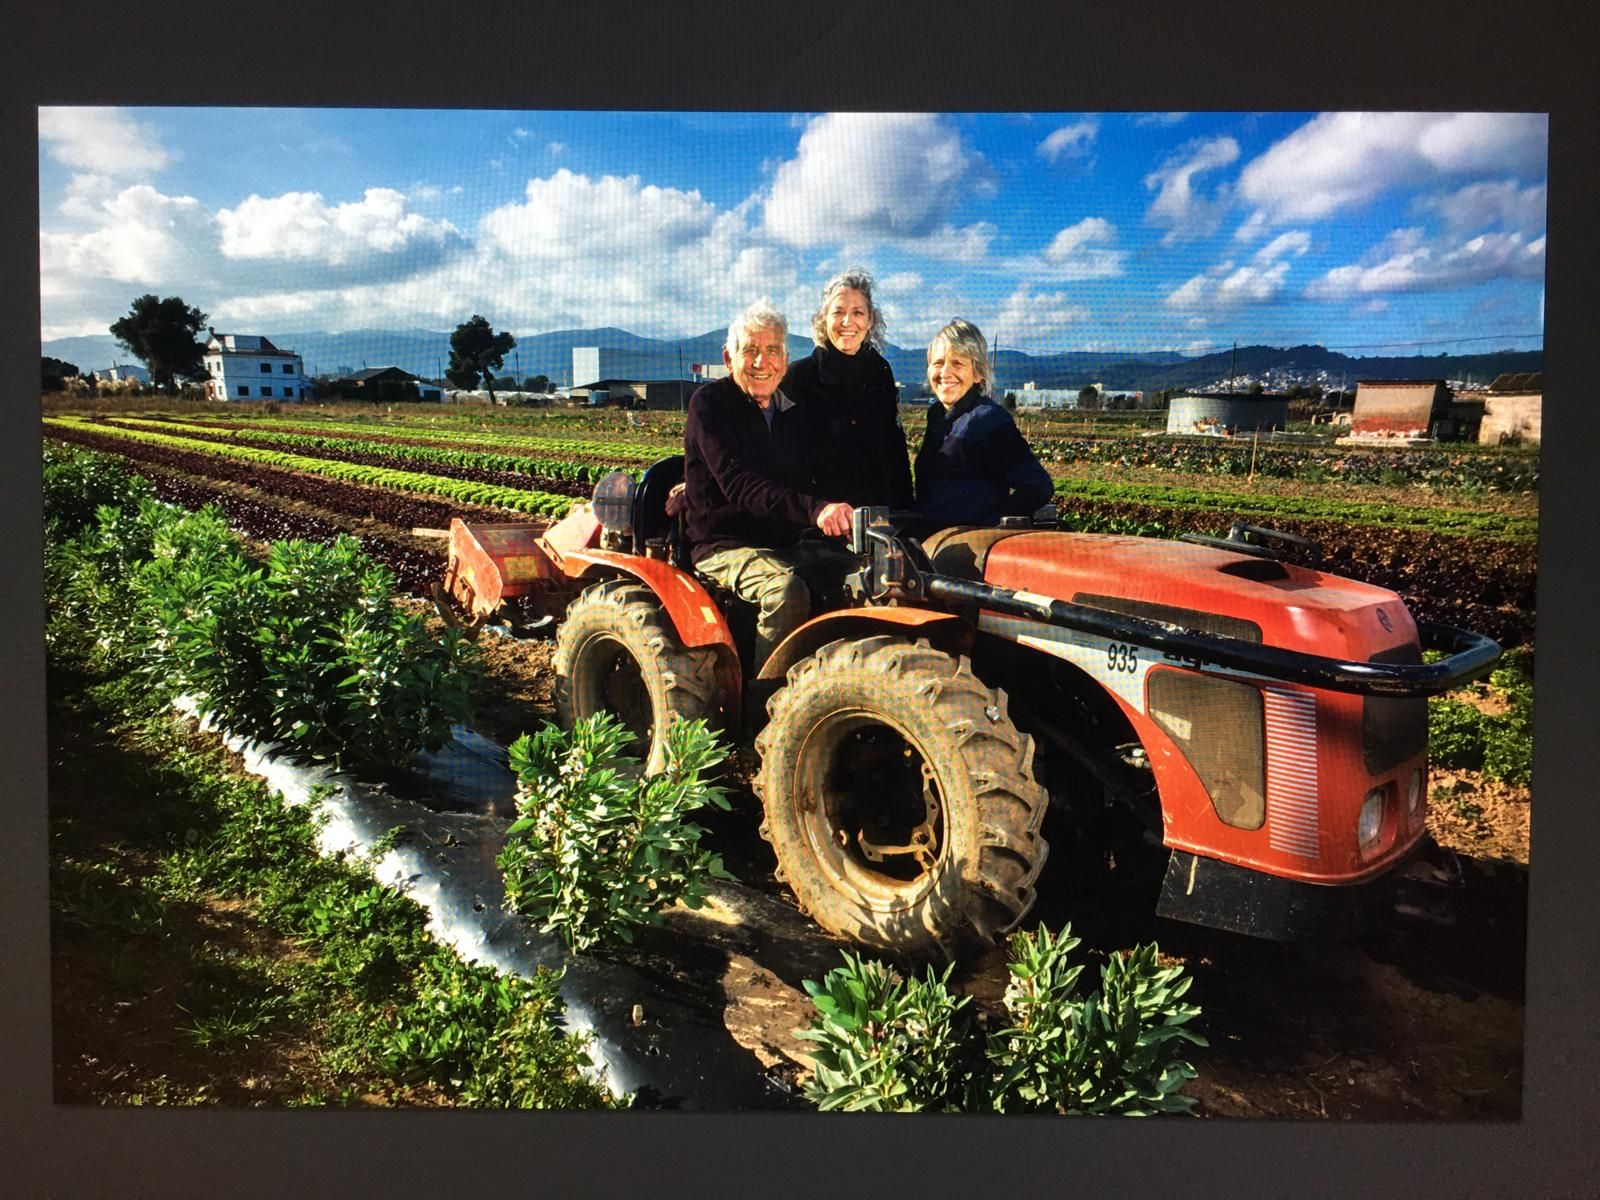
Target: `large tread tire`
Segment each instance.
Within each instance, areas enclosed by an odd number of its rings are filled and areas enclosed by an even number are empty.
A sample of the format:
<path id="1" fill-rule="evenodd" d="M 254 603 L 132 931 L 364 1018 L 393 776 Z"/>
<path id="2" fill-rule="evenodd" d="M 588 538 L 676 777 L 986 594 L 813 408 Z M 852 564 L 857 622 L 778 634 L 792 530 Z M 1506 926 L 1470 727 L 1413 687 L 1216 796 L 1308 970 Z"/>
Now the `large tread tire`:
<path id="1" fill-rule="evenodd" d="M 1020 920 L 1034 902 L 1033 886 L 1048 852 L 1040 831 L 1049 796 L 1033 777 L 1034 742 L 1012 724 L 1004 691 L 986 687 L 972 672 L 969 661 L 902 638 L 881 636 L 831 643 L 790 669 L 785 686 L 769 701 L 770 721 L 756 741 L 762 763 L 756 786 L 766 813 L 761 830 L 777 856 L 779 877 L 789 884 L 804 911 L 829 931 L 859 943 L 914 959 L 954 959 L 993 945 Z M 942 822 L 932 864 L 903 861 L 892 878 L 861 852 L 850 831 L 881 817 L 862 807 L 888 803 L 866 785 L 845 796 L 850 738 L 896 736 L 925 767 L 923 788 L 936 788 Z"/>
<path id="2" fill-rule="evenodd" d="M 721 726 L 726 705 L 718 682 L 716 652 L 712 647 L 690 648 L 683 646 L 659 600 L 649 588 L 629 579 L 613 579 L 587 588 L 570 606 L 556 636 L 554 701 L 559 725 L 566 729 L 599 710 L 612 711 L 635 731 L 636 752 L 650 775 L 666 766 L 666 732 L 675 722 L 702 719 L 714 727 Z"/>

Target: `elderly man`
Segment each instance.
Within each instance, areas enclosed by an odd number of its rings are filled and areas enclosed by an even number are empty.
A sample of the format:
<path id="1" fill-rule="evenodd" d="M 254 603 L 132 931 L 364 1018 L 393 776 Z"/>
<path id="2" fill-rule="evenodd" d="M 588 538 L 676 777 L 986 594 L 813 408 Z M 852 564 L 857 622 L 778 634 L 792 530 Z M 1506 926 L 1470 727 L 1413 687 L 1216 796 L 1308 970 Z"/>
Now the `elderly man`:
<path id="1" fill-rule="evenodd" d="M 834 587 L 856 560 L 835 538 L 850 532 L 853 506 L 814 495 L 808 468 L 806 412 L 779 389 L 788 364 L 786 319 L 769 302 L 759 301 L 745 310 L 730 326 L 723 353 L 730 376 L 698 388 L 690 399 L 685 432 L 685 531 L 698 570 L 758 607 L 754 664 L 758 670 L 775 645 L 809 616 L 814 589 Z"/>

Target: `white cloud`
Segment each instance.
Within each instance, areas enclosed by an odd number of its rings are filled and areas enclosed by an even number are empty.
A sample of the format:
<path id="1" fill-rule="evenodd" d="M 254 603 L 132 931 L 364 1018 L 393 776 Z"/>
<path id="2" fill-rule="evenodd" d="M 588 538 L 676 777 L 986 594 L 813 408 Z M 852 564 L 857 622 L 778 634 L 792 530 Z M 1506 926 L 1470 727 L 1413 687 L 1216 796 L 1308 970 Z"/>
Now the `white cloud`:
<path id="1" fill-rule="evenodd" d="M 1339 113 L 1323 113 L 1269 148 L 1244 168 L 1238 180 L 1238 195 L 1256 206 L 1265 222 L 1279 223 L 1322 219 L 1339 210 L 1368 203 L 1392 187 L 1421 185 L 1448 175 L 1485 171 L 1512 172 L 1528 177 L 1544 174 L 1547 161 L 1547 118 L 1538 114 Z"/>
<path id="2" fill-rule="evenodd" d="M 74 175 L 69 183 L 58 209 L 64 215 L 82 221 L 97 222 L 101 220 L 106 204 L 115 198 L 124 186 L 108 176 L 92 173 Z"/>
<path id="3" fill-rule="evenodd" d="M 639 177 L 604 176 L 596 180 L 562 168 L 549 178 L 528 180 L 523 202 L 498 208 L 485 216 L 480 224 L 494 247 L 515 258 L 549 260 L 612 255 L 631 256 L 670 252 L 687 243 L 707 236 L 717 219 L 716 208 L 698 193 L 641 184 Z"/>
<path id="4" fill-rule="evenodd" d="M 525 140 L 531 135 L 527 129 L 521 127 L 517 127 L 512 130 L 511 135 L 515 140 Z"/>
<path id="5" fill-rule="evenodd" d="M 1057 232 L 1049 244 L 1038 254 L 1010 259 L 1004 263 L 1006 268 L 1028 277 L 1064 281 L 1116 277 L 1122 273 L 1126 252 L 1110 247 L 1117 239 L 1117 227 L 1102 217 L 1088 217 Z"/>
<path id="6" fill-rule="evenodd" d="M 903 295 L 915 293 L 923 287 L 923 277 L 918 273 L 911 270 L 894 273 L 876 281 L 875 291 L 887 295 Z"/>
<path id="7" fill-rule="evenodd" d="M 552 157 L 556 157 L 562 154 L 567 148 L 566 143 L 559 141 L 551 141 L 546 144 L 546 151 Z"/>
<path id="8" fill-rule="evenodd" d="M 105 176 L 124 177 L 162 170 L 172 159 L 151 130 L 114 107 L 41 107 L 39 111 L 39 134 L 50 157 L 72 168 Z"/>
<path id="9" fill-rule="evenodd" d="M 1497 226 L 1505 230 L 1530 233 L 1543 229 L 1545 225 L 1547 188 L 1542 184 L 1520 187 L 1516 180 L 1472 183 L 1452 193 L 1421 197 L 1414 204 L 1416 210 L 1437 212 L 1443 220 L 1447 235 L 1464 235 Z"/>
<path id="10" fill-rule="evenodd" d="M 1145 188 L 1159 192 L 1146 213 L 1146 222 L 1167 229 L 1164 244 L 1208 236 L 1215 232 L 1229 204 L 1227 185 L 1220 186 L 1213 197 L 1208 198 L 1194 188 L 1195 176 L 1232 164 L 1240 155 L 1238 143 L 1229 136 L 1208 139 L 1198 139 L 1187 143 L 1144 178 Z"/>
<path id="11" fill-rule="evenodd" d="M 1311 240 L 1309 234 L 1303 231 L 1295 230 L 1283 233 L 1257 250 L 1254 257 L 1256 261 L 1264 263 L 1274 261 L 1282 257 L 1287 253 L 1292 253 L 1297 257 L 1302 255 L 1310 248 Z"/>
<path id="12" fill-rule="evenodd" d="M 991 191 L 992 181 L 982 157 L 964 147 L 959 132 L 939 115 L 834 113 L 812 118 L 799 140 L 795 157 L 779 165 L 763 209 L 764 230 L 780 241 L 799 247 L 844 243 L 868 245 L 885 240 L 947 258 L 973 262 L 985 254 L 994 228 L 983 221 L 957 229 L 950 218 L 972 194 Z"/>
<path id="13" fill-rule="evenodd" d="M 1190 114 L 1185 111 L 1139 113 L 1133 117 L 1134 126 L 1145 127 L 1170 127 L 1185 121 Z"/>
<path id="14" fill-rule="evenodd" d="M 1541 236 L 1528 242 L 1521 233 L 1490 232 L 1463 241 L 1441 240 L 1430 242 L 1422 239 L 1417 229 L 1396 231 L 1366 254 L 1359 263 L 1334 268 L 1307 286 L 1305 294 L 1310 299 L 1339 300 L 1378 293 L 1447 291 L 1506 278 L 1542 280 L 1545 262 L 1545 238 Z"/>
<path id="15" fill-rule="evenodd" d="M 1073 302 L 1066 292 L 1036 292 L 1025 282 L 1009 295 L 993 323 L 990 333 L 990 344 L 1031 352 L 1046 352 L 1059 349 L 1063 334 L 1071 327 L 1079 325 L 1089 320 L 1090 314 L 1086 308 Z"/>
<path id="16" fill-rule="evenodd" d="M 41 279 L 46 295 L 50 286 L 68 287 L 70 277 L 101 278 L 119 283 L 164 284 L 188 278 L 216 238 L 212 218 L 194 197 L 168 197 L 146 184 L 137 184 L 103 200 L 91 208 L 85 203 L 84 214 L 98 220 L 100 227 L 88 233 L 41 233 Z"/>
<path id="17" fill-rule="evenodd" d="M 493 297 L 503 310 L 537 313 L 554 328 L 567 319 L 573 324 L 618 324 L 645 335 L 724 326 L 735 312 L 757 295 L 768 295 L 796 321 L 816 306 L 816 288 L 801 283 L 798 255 L 760 242 L 748 224 L 748 206 L 722 211 L 695 192 L 644 184 L 637 176 L 592 178 L 563 169 L 548 178 L 529 180 L 523 201 L 498 208 L 482 218 L 476 253 L 470 263 L 429 284 L 448 296 Z"/>
<path id="18" fill-rule="evenodd" d="M 1310 248 L 1311 240 L 1307 232 L 1295 230 L 1280 235 L 1256 251 L 1249 263 L 1237 266 L 1231 259 L 1218 263 L 1202 274 L 1194 276 L 1167 294 L 1162 302 L 1169 308 L 1201 314 L 1213 311 L 1234 311 L 1249 306 L 1271 304 L 1283 291 L 1290 265 L 1285 256 L 1300 257 Z"/>
<path id="19" fill-rule="evenodd" d="M 1091 156 L 1098 129 L 1098 121 L 1087 119 L 1055 130 L 1040 142 L 1036 148 L 1037 155 L 1053 163 L 1064 159 L 1083 159 Z"/>
<path id="20" fill-rule="evenodd" d="M 235 208 L 219 210 L 216 217 L 221 232 L 220 251 L 226 258 L 302 262 L 333 266 L 358 264 L 427 247 L 442 248 L 459 239 L 459 232 L 449 221 L 432 219 L 407 209 L 407 196 L 389 188 L 367 188 L 361 201 L 328 205 L 318 192 L 292 192 L 268 199 L 253 194 Z"/>

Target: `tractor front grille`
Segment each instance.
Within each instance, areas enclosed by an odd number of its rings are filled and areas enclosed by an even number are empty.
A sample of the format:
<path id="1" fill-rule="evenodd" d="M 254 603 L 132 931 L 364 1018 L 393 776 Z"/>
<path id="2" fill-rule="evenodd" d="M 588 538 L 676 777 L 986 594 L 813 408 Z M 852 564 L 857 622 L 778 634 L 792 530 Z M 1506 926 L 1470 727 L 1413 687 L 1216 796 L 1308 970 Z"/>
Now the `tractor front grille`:
<path id="1" fill-rule="evenodd" d="M 1241 829 L 1260 829 L 1266 814 L 1265 782 L 1264 715 L 1262 694 L 1254 684 L 1160 668 L 1150 671 L 1147 688 L 1148 713 L 1172 739 L 1203 783 L 1220 821 Z"/>
<path id="2" fill-rule="evenodd" d="M 1365 767 L 1369 775 L 1379 776 L 1426 750 L 1428 730 L 1427 700 L 1423 698 L 1402 698 L 1366 696 L 1363 705 L 1362 741 Z M 1369 661 L 1389 665 L 1416 664 L 1422 662 L 1419 647 L 1414 643 L 1374 654 Z"/>

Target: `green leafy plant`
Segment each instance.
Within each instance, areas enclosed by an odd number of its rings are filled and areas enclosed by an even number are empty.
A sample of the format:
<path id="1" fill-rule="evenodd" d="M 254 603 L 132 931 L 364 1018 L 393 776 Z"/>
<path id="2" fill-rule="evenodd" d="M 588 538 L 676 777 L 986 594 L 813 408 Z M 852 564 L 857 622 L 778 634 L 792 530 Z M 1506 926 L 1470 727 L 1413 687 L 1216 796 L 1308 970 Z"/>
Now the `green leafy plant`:
<path id="1" fill-rule="evenodd" d="M 1099 989 L 1084 999 L 1075 996 L 1080 968 L 1067 965 L 1066 956 L 1079 942 L 1066 929 L 1058 939 L 1042 929 L 1036 934 L 1020 934 L 1012 940 L 1011 980 L 1004 998 L 1011 1025 L 990 1037 L 989 1058 L 998 1073 L 990 1097 L 996 1111 L 1139 1115 L 1188 1111 L 1195 1101 L 1177 1091 L 1196 1071 L 1179 1057 L 1182 1042 L 1204 1045 L 1203 1038 L 1184 1026 L 1200 1013 L 1198 1007 L 1181 1001 L 1193 981 L 1179 966 L 1160 967 L 1154 943 L 1113 953 L 1102 967 Z"/>
<path id="2" fill-rule="evenodd" d="M 642 776 L 637 760 L 624 753 L 633 737 L 618 719 L 603 711 L 578 723 L 569 734 L 552 725 L 517 739 L 509 749 L 510 766 L 517 776 L 517 814 L 498 859 L 505 880 L 506 904 L 558 934 L 570 949 L 583 950 L 609 940 L 631 941 L 633 927 L 659 921 L 661 911 L 675 903 L 701 907 L 707 878 L 729 878 L 719 856 L 698 845 L 704 831 L 688 815 L 707 805 L 729 809 L 722 790 L 709 782 L 711 771 L 728 753 L 703 722 L 681 722 L 668 729 L 668 765 L 654 776 Z"/>
<path id="3" fill-rule="evenodd" d="M 154 494 L 148 480 L 129 471 L 126 462 L 113 456 L 59 443 L 46 443 L 43 455 L 43 504 L 46 542 L 62 542 L 95 525 L 99 508 L 104 504 L 125 510 L 136 508 L 141 500 Z"/>
<path id="4" fill-rule="evenodd" d="M 948 990 L 949 971 L 908 982 L 880 964 L 849 956 L 820 983 L 804 981 L 818 1016 L 796 1036 L 820 1046 L 806 1095 L 821 1108 L 866 1111 L 978 1111 L 1142 1115 L 1188 1111 L 1195 1102 L 1178 1091 L 1196 1072 L 1181 1056 L 1183 1043 L 1206 1044 L 1188 1025 L 1201 1011 L 1182 1000 L 1192 981 L 1179 966 L 1160 966 L 1154 944 L 1113 953 L 1102 966 L 1099 988 L 1085 997 L 1078 994 L 1082 965 L 1068 960 L 1079 942 L 1067 927 L 1056 937 L 1045 929 L 1011 938 L 1005 1028 L 983 1034 L 966 997 L 956 998 Z"/>
<path id="5" fill-rule="evenodd" d="M 949 969 L 937 976 L 930 967 L 925 979 L 904 980 L 880 963 L 844 954 L 845 966 L 829 972 L 820 983 L 803 981 L 818 1015 L 813 1025 L 795 1035 L 817 1045 L 814 1074 L 806 1093 L 823 1110 L 898 1112 L 963 1111 L 978 1080 L 973 1051 L 978 1045 L 969 997 L 954 997 L 948 989 Z"/>
<path id="6" fill-rule="evenodd" d="M 1434 764 L 1449 768 L 1481 771 L 1488 777 L 1518 786 L 1531 784 L 1533 715 L 1533 684 L 1530 654 L 1522 649 L 1509 650 L 1486 681 L 1471 685 L 1462 692 L 1482 700 L 1493 697 L 1503 705 L 1503 711 L 1490 715 L 1474 704 L 1450 696 L 1429 701 L 1429 756 Z"/>
<path id="7" fill-rule="evenodd" d="M 451 723 L 470 717 L 468 693 L 476 650 L 456 629 L 445 629 L 435 639 L 420 619 L 395 605 L 393 573 L 368 559 L 354 539 L 343 535 L 328 545 L 294 540 L 274 543 L 264 567 L 254 566 L 239 551 L 177 557 L 167 570 L 158 558 L 147 574 L 161 667 L 202 699 L 201 707 L 237 734 L 288 744 L 303 756 L 347 766 L 381 767 L 404 761 L 420 749 L 437 750 L 449 737 Z"/>

